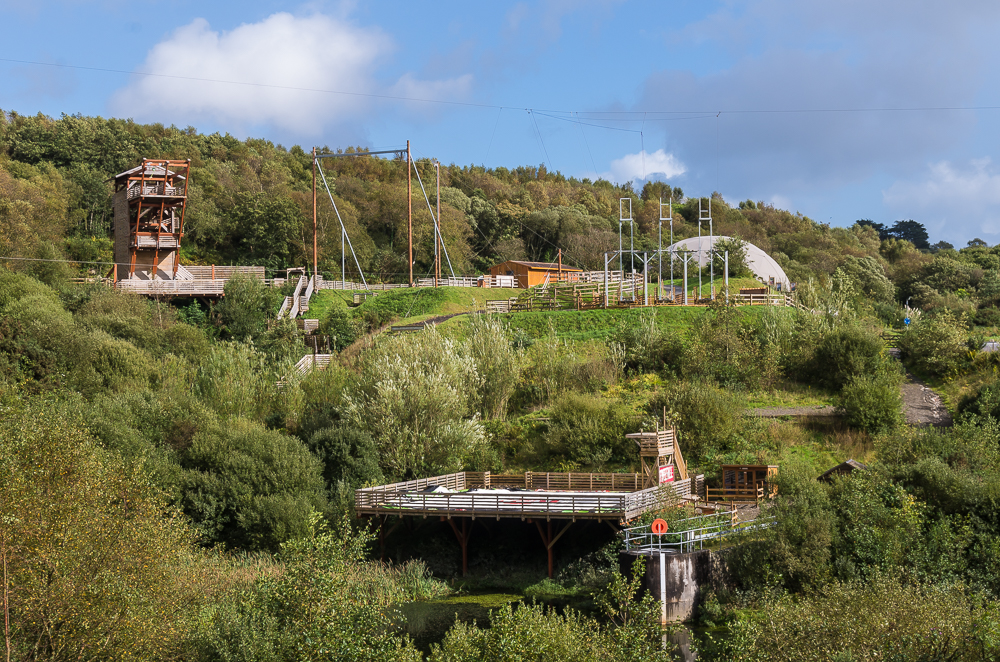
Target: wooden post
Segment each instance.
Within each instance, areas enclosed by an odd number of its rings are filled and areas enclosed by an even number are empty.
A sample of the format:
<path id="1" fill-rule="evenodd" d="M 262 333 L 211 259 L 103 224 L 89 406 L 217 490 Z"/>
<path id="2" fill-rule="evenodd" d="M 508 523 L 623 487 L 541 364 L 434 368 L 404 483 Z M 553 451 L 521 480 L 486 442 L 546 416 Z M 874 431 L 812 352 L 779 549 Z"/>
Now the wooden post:
<path id="1" fill-rule="evenodd" d="M 313 276 L 317 274 L 318 264 L 317 251 L 318 247 L 317 236 L 317 200 L 316 177 L 317 160 L 316 157 L 316 147 L 313 147 L 312 190 L 313 229 Z"/>
<path id="2" fill-rule="evenodd" d="M 558 273 L 557 282 L 562 281 L 562 266 L 561 251 L 561 247 L 558 251 Z"/>
<path id="3" fill-rule="evenodd" d="M 413 273 L 413 256 L 412 233 L 412 160 L 409 140 L 407 140 L 407 182 L 408 188 L 407 192 L 408 204 L 408 260 L 409 282 L 410 287 L 414 286 Z"/>
<path id="4" fill-rule="evenodd" d="M 455 518 L 448 517 L 448 521 L 461 547 L 462 555 L 462 574 L 464 577 L 467 573 L 468 561 L 468 543 L 471 536 L 471 531 L 468 526 L 467 518 L 460 518 L 462 522 L 461 533 L 455 523 Z"/>

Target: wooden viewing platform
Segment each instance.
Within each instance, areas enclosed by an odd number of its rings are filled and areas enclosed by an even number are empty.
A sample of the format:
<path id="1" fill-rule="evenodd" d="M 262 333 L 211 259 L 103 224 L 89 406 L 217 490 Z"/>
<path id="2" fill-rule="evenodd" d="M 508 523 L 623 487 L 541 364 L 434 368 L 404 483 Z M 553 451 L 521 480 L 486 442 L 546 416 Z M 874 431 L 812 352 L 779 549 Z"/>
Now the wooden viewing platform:
<path id="1" fill-rule="evenodd" d="M 377 517 L 381 542 L 395 527 L 385 531 L 389 517 L 435 517 L 450 524 L 462 548 L 463 574 L 467 571 L 467 547 L 471 530 L 470 523 L 477 519 L 519 519 L 536 525 L 548 552 L 549 576 L 553 571 L 553 546 L 576 520 L 601 521 L 613 527 L 623 526 L 646 512 L 661 509 L 686 500 L 696 500 L 703 489 L 704 479 L 702 475 L 643 489 L 643 474 L 529 472 L 513 475 L 493 475 L 489 472 L 459 472 L 451 474 L 355 490 L 355 510 L 358 517 Z M 563 521 L 560 531 L 553 533 L 553 521 Z"/>

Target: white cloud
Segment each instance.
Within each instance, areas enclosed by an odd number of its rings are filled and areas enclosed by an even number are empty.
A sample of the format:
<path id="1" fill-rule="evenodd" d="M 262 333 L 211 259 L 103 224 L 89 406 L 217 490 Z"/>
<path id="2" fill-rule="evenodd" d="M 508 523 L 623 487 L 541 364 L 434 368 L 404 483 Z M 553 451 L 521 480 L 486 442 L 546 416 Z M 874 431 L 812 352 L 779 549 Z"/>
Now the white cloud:
<path id="1" fill-rule="evenodd" d="M 343 19 L 317 14 L 300 17 L 278 12 L 257 23 L 241 25 L 230 31 L 214 31 L 205 19 L 197 19 L 179 29 L 151 49 L 141 70 L 157 76 L 137 76 L 112 99 L 112 111 L 147 121 L 160 121 L 180 124 L 212 121 L 240 131 L 265 124 L 294 135 L 316 135 L 325 126 L 365 120 L 379 101 L 367 94 L 423 98 L 453 98 L 468 91 L 473 81 L 469 75 L 442 81 L 421 81 L 408 73 L 389 85 L 379 84 L 376 67 L 395 49 L 392 40 L 379 29 L 358 27 Z"/>
<path id="2" fill-rule="evenodd" d="M 973 159 L 963 166 L 946 161 L 931 164 L 924 177 L 911 181 L 897 181 L 882 192 L 884 203 L 900 215 L 924 222 L 932 236 L 943 236 L 949 240 L 963 242 L 971 236 L 1000 235 L 1000 173 L 989 158 Z"/>
<path id="3" fill-rule="evenodd" d="M 751 0 L 747 2 L 726 2 L 706 19 L 683 27 L 668 38 L 659 71 L 647 77 L 635 110 L 710 110 L 709 117 L 697 121 L 664 123 L 665 146 L 691 166 L 688 185 L 748 190 L 818 191 L 855 183 L 886 173 L 899 173 L 944 153 L 975 134 L 977 114 L 958 110 L 887 110 L 973 106 L 989 85 L 989 73 L 998 53 L 983 35 L 997 26 L 1000 4 L 976 0 L 951 11 L 935 12 L 926 0 L 845 0 L 839 4 L 785 0 Z M 718 141 L 720 149 L 706 165 L 706 147 Z M 720 184 L 711 181 L 719 170 L 726 176 Z M 887 109 L 879 111 L 853 112 L 862 109 Z"/>
<path id="4" fill-rule="evenodd" d="M 628 154 L 619 159 L 613 160 L 610 165 L 610 172 L 604 173 L 600 176 L 612 182 L 622 183 L 628 181 L 645 181 L 653 178 L 668 179 L 684 174 L 687 170 L 686 166 L 673 155 L 660 149 L 652 153 L 642 152 L 632 154 Z"/>

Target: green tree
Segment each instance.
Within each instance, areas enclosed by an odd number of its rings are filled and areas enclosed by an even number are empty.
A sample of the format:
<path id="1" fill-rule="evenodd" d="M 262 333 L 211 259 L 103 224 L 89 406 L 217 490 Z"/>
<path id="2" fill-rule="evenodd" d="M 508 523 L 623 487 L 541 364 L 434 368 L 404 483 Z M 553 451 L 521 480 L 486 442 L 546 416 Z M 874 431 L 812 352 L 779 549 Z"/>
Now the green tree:
<path id="1" fill-rule="evenodd" d="M 236 274 L 226 282 L 224 288 L 224 297 L 215 309 L 229 337 L 238 340 L 260 340 L 267 331 L 269 322 L 276 317 L 281 301 L 281 296 L 278 290 L 268 287 L 258 278 L 242 274 Z"/>
<path id="2" fill-rule="evenodd" d="M 303 217 L 300 208 L 288 197 L 269 195 L 263 192 L 247 192 L 238 194 L 233 207 L 228 214 L 227 227 L 234 244 L 248 261 L 278 268 L 287 266 L 300 252 Z"/>
<path id="3" fill-rule="evenodd" d="M 5 560 L 3 593 L 9 598 L 11 659 L 56 661 L 180 659 L 188 625 L 187 618 L 215 588 L 198 572 L 205 564 L 193 548 L 193 533 L 139 468 L 100 448 L 74 420 L 63 415 L 49 400 L 17 401 L 10 391 L 0 390 L 0 463 L 4 478 L 0 483 L 0 554 Z"/>

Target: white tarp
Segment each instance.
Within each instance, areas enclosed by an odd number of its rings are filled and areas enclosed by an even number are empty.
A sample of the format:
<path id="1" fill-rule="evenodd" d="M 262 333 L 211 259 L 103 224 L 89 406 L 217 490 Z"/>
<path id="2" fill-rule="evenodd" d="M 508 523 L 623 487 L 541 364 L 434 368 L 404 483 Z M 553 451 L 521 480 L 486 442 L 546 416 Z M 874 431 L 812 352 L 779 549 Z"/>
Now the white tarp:
<path id="1" fill-rule="evenodd" d="M 746 264 L 757 278 L 767 285 L 772 277 L 775 283 L 781 283 L 783 291 L 788 291 L 789 281 L 784 271 L 776 261 L 759 248 L 748 242 L 744 242 L 747 255 Z M 700 267 L 709 264 L 709 255 L 712 245 L 711 241 L 718 242 L 730 238 L 725 236 L 715 236 L 711 238 L 707 235 L 700 237 L 692 237 L 678 242 L 668 247 L 669 251 L 685 252 L 689 251 L 695 254 L 694 260 Z M 718 278 L 723 278 L 721 273 Z"/>

